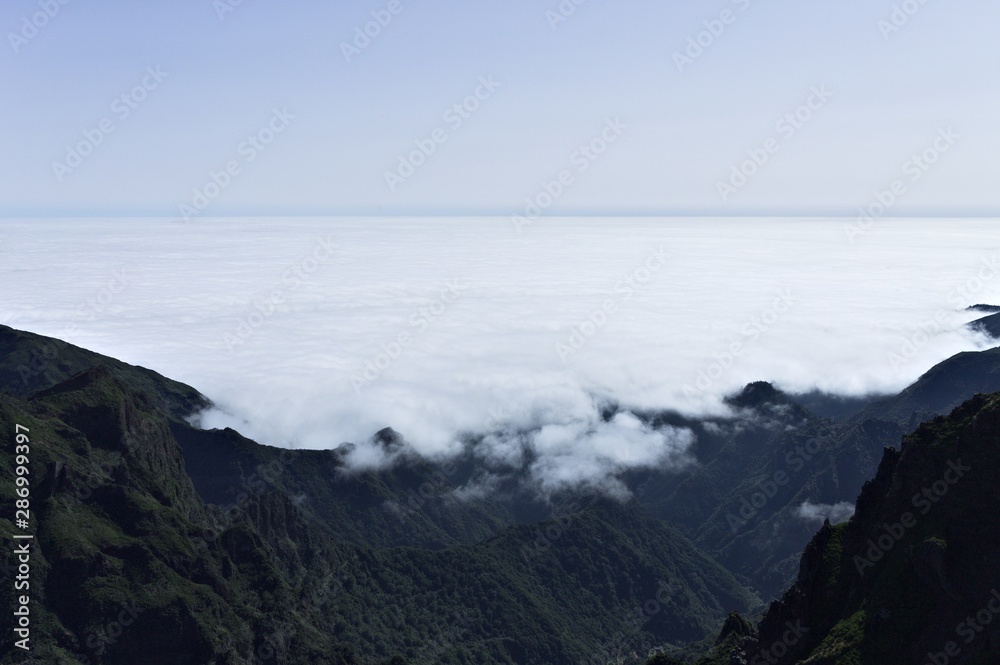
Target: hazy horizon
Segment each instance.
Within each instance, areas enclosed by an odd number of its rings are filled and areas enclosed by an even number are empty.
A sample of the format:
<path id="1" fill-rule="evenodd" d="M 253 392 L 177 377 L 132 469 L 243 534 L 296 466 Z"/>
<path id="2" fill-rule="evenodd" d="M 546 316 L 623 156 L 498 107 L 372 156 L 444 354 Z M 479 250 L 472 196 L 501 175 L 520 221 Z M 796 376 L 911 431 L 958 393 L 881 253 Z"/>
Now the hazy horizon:
<path id="1" fill-rule="evenodd" d="M 898 390 L 950 354 L 988 344 L 964 328 L 969 302 L 948 292 L 992 257 L 1000 206 L 994 179 L 1000 93 L 989 86 L 997 61 L 992 32 L 1000 7 L 986 0 L 957 0 L 949 5 L 896 0 L 849 6 L 734 0 L 681 4 L 646 1 L 540 0 L 449 5 L 383 0 L 333 4 L 304 0 L 279 6 L 230 0 L 183 0 L 163 7 L 61 0 L 21 0 L 0 6 L 0 83 L 14 102 L 0 106 L 5 152 L 0 164 L 0 269 L 7 286 L 0 319 L 150 367 L 198 387 L 229 413 L 208 415 L 206 424 L 231 424 L 268 444 L 322 447 L 363 440 L 391 425 L 425 454 L 445 454 L 466 432 L 488 432 L 498 459 L 512 460 L 529 448 L 544 464 L 572 460 L 573 477 L 603 478 L 621 468 L 681 462 L 689 433 L 647 429 L 627 412 L 645 408 L 718 413 L 722 396 L 753 380 L 771 380 L 784 388 L 849 394 Z M 604 424 L 599 411 L 607 401 L 622 405 L 622 417 Z M 924 338 L 901 363 L 891 362 L 905 341 Z M 379 464 L 377 450 L 354 461 Z"/>
<path id="2" fill-rule="evenodd" d="M 999 532 L 991 529 L 1000 392 L 1000 98 L 997 0 L 814 2 L 795 0 L 243 1 L 8 0 L 0 4 L 0 319 L 6 386 L 1 405 L 7 428 L 15 570 L 14 652 L 52 662 L 519 663 L 845 662 L 992 659 L 1000 641 L 949 630 L 1000 586 Z M 976 613 L 978 633 L 1000 609 Z"/>

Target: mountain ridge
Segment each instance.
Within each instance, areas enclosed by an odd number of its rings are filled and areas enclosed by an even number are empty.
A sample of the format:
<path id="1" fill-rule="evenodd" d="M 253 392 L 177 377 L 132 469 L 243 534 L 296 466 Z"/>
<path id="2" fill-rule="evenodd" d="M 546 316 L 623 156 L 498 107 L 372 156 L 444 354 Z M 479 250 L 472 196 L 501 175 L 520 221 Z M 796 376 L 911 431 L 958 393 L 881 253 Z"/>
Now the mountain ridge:
<path id="1" fill-rule="evenodd" d="M 267 651 L 286 663 L 479 662 L 569 663 L 628 644 L 639 649 L 665 644 L 680 645 L 712 630 L 731 609 L 750 611 L 761 602 L 736 579 L 672 527 L 646 514 L 642 507 L 607 500 L 535 525 L 496 525 L 464 541 L 422 547 L 360 543 L 340 528 L 360 523 L 342 513 L 332 516 L 315 507 L 325 484 L 330 504 L 346 489 L 383 488 L 400 503 L 422 476 L 385 483 L 382 478 L 339 476 L 337 451 L 286 451 L 256 444 L 231 430 L 199 431 L 186 424 L 168 396 L 191 394 L 171 382 L 145 392 L 154 375 L 106 365 L 96 354 L 91 367 L 27 396 L 0 394 L 0 422 L 6 432 L 17 422 L 29 428 L 36 444 L 32 463 L 47 471 L 31 485 L 38 510 L 34 639 L 40 657 L 51 663 L 251 663 Z M 247 457 L 231 456 L 231 474 L 214 488 L 188 473 L 195 449 L 208 454 L 227 445 Z M 429 500 L 413 509 L 417 517 L 445 531 L 457 513 L 434 514 Z M 106 628 L 126 605 L 136 614 L 120 635 L 111 636 Z M 670 592 L 653 613 L 635 615 L 663 584 Z M 438 617 L 465 617 L 459 630 Z M 16 662 L 8 641 L 0 662 Z M 510 639 L 495 638 L 499 625 L 506 625 Z M 3 464 L 12 464 L 9 450 L 2 451 Z M 216 501 L 206 503 L 198 489 Z"/>
<path id="2" fill-rule="evenodd" d="M 199 430 L 188 420 L 210 402 L 192 387 L 68 344 L 28 375 L 22 368 L 58 344 L 41 336 L 0 328 L 0 422 L 12 431 L 12 422 L 26 422 L 45 444 L 31 491 L 40 504 L 38 636 L 52 662 L 257 662 L 264 651 L 286 663 L 574 663 L 656 651 L 661 662 L 697 659 L 705 650 L 704 665 L 758 648 L 794 615 L 796 590 L 835 576 L 826 568 L 849 527 L 826 522 L 818 533 L 797 512 L 809 502 L 849 502 L 865 513 L 884 479 L 883 467 L 950 422 L 934 412 L 967 400 L 969 391 L 1000 390 L 1000 349 L 957 355 L 937 365 L 898 395 L 853 402 L 834 417 L 819 415 L 767 382 L 755 382 L 730 398 L 732 417 L 694 421 L 669 412 L 638 414 L 643 423 L 692 427 L 696 465 L 681 473 L 650 471 L 625 474 L 635 498 L 624 502 L 585 492 L 566 492 L 545 502 L 520 496 L 454 499 L 471 474 L 474 456 L 447 468 L 409 453 L 404 435 L 384 428 L 372 440 L 400 454 L 394 467 L 360 472 L 346 468 L 343 451 L 287 450 L 261 445 L 232 430 Z M 130 599 L 141 599 L 130 636 L 110 639 L 99 617 L 115 615 Z M 744 620 L 764 607 L 755 590 L 785 590 L 793 579 L 799 582 L 771 606 L 757 629 Z M 942 570 L 942 550 L 924 546 L 924 579 Z M 169 627 L 170 643 L 147 636 L 155 623 Z M 57 589 L 78 588 L 82 602 L 66 604 Z M 915 418 L 934 418 L 905 439 L 903 435 Z M 801 649 L 821 647 L 800 636 Z M 137 583 L 158 582 L 148 594 Z M 15 662 L 9 650 L 0 663 Z"/>

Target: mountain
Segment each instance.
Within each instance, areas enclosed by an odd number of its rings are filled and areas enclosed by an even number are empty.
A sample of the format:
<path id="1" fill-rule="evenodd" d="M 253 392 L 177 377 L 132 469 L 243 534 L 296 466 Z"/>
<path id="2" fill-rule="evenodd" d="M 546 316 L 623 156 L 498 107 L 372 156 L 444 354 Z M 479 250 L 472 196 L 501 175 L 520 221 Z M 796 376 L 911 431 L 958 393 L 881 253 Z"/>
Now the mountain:
<path id="1" fill-rule="evenodd" d="M 25 398 L 99 365 L 105 367 L 110 374 L 149 396 L 158 412 L 178 420 L 191 415 L 209 406 L 209 400 L 193 388 L 167 378 L 145 368 L 130 365 L 113 358 L 92 352 L 60 340 L 0 325 L 0 391 Z"/>
<path id="2" fill-rule="evenodd" d="M 646 472 L 632 475 L 630 485 L 638 498 L 654 515 L 677 525 L 691 539 L 737 575 L 748 580 L 764 598 L 776 598 L 795 578 L 799 555 L 824 517 L 847 518 L 864 483 L 874 475 L 885 446 L 898 447 L 903 436 L 923 421 L 947 413 L 977 393 L 1000 392 L 1000 347 L 978 352 L 960 353 L 938 364 L 897 395 L 852 401 L 853 416 L 843 412 L 838 419 L 816 415 L 796 399 L 765 383 L 751 384 L 729 401 L 736 408 L 732 417 L 695 421 L 670 413 L 646 414 L 648 422 L 690 427 L 698 436 L 693 452 L 698 463 L 682 473 Z"/>
<path id="3" fill-rule="evenodd" d="M 565 496 L 541 523 L 516 523 L 501 503 L 450 499 L 451 480 L 419 459 L 379 473 L 349 474 L 338 451 L 290 451 L 261 446 L 231 430 L 198 431 L 186 420 L 208 401 L 193 389 L 150 372 L 44 337 L 0 329 L 0 432 L 25 428 L 30 452 L 31 527 L 16 530 L 12 503 L 4 503 L 3 536 L 31 533 L 31 644 L 36 658 L 47 663 L 395 663 L 575 663 L 659 647 L 673 650 L 715 631 L 730 611 L 752 612 L 761 602 L 745 585 L 672 526 L 652 516 L 636 501 L 622 503 L 593 495 Z M 22 662 L 21 653 L 7 640 L 0 655 L 1 663 Z M 376 436 L 384 446 L 406 446 L 401 436 L 386 430 Z M 5 559 L 4 584 L 11 584 L 17 570 L 12 555 Z M 15 468 L 15 447 L 4 445 L 0 463 Z M 47 353 L 52 356 L 28 375 L 21 368 Z M 6 612 L 0 624 L 12 636 L 15 616 Z M 8 476 L 1 489 L 12 497 L 16 485 Z"/>
<path id="4" fill-rule="evenodd" d="M 633 472 L 622 477 L 634 498 L 620 501 L 582 490 L 544 498 L 516 488 L 522 480 L 514 472 L 500 493 L 471 495 L 463 490 L 476 473 L 475 446 L 449 466 L 417 456 L 402 433 L 382 429 L 370 441 L 396 456 L 391 467 L 360 472 L 345 463 L 351 444 L 332 451 L 286 450 L 261 445 L 232 430 L 200 430 L 190 423 L 210 401 L 187 385 L 56 340 L 0 327 L 0 432 L 29 429 L 31 509 L 31 636 L 36 658 L 45 663 L 387 663 L 552 664 L 656 661 L 705 665 L 751 661 L 796 627 L 783 662 L 919 662 L 918 651 L 895 651 L 910 643 L 927 649 L 961 608 L 973 612 L 975 593 L 994 583 L 996 533 L 989 521 L 997 496 L 986 480 L 995 472 L 996 398 L 977 397 L 947 418 L 941 417 L 979 392 L 1000 392 L 1000 349 L 958 355 L 937 365 L 899 395 L 844 400 L 818 394 L 790 395 L 763 381 L 730 397 L 731 416 L 696 420 L 669 412 L 638 414 L 647 425 L 687 427 L 697 434 L 686 469 Z M 918 524 L 857 580 L 846 575 L 857 551 L 897 533 L 906 500 L 945 477 L 949 461 L 971 467 Z M 985 628 L 987 647 L 960 646 L 967 663 L 991 663 L 996 644 Z M 3 535 L 15 543 L 14 507 L 4 503 Z M 23 662 L 10 641 L 0 651 L 2 664 Z M 5 585 L 14 582 L 16 560 L 9 554 L 2 570 Z M 3 446 L 0 463 L 14 469 L 16 449 Z M 0 622 L 10 636 L 17 620 L 8 612 Z M 13 476 L 6 476 L 1 490 L 14 496 Z M 779 598 L 764 614 L 763 599 Z"/>
<path id="5" fill-rule="evenodd" d="M 968 325 L 975 330 L 981 331 L 993 338 L 1000 338 L 1000 313 L 994 313 L 985 317 L 975 320 Z M 996 312 L 1000 310 L 993 310 Z"/>
<path id="6" fill-rule="evenodd" d="M 826 522 L 806 548 L 795 585 L 770 607 L 760 624 L 758 636 L 743 641 L 739 647 L 746 656 L 765 654 L 775 664 L 891 663 L 986 664 L 1000 663 L 1000 534 L 995 517 L 1000 509 L 1000 491 L 994 479 L 1000 466 L 1000 395 L 975 397 L 949 414 L 924 424 L 904 439 L 900 450 L 886 449 L 875 478 L 864 485 L 851 521 L 836 526 Z"/>
<path id="7" fill-rule="evenodd" d="M 232 430 L 200 430 L 183 423 L 173 422 L 171 430 L 183 453 L 188 473 L 202 497 L 208 502 L 224 505 L 234 502 L 247 488 L 266 487 L 277 489 L 295 500 L 299 508 L 314 517 L 318 523 L 335 526 L 337 538 L 372 547 L 408 546 L 435 549 L 483 540 L 515 522 L 506 508 L 494 501 L 473 497 L 460 501 L 451 497 L 457 488 L 454 477 L 414 455 L 405 463 L 380 471 L 350 472 L 343 459 L 344 448 L 333 451 L 288 450 L 262 446 Z M 391 440 L 391 445 L 406 447 L 405 441 L 395 432 L 383 431 L 378 434 Z"/>
<path id="8" fill-rule="evenodd" d="M 254 497 L 245 504 L 243 520 L 228 522 L 220 510 L 202 502 L 184 469 L 183 458 L 154 396 L 128 388 L 102 364 L 27 399 L 0 393 L 0 425 L 6 433 L 25 427 L 29 441 L 31 549 L 30 587 L 33 655 L 47 663 L 247 663 L 275 635 L 299 635 L 293 662 L 354 663 L 349 650 L 341 650 L 322 628 L 327 623 L 318 608 L 303 600 L 302 594 L 312 586 L 293 574 L 300 550 L 320 561 L 320 551 L 312 542 L 289 543 L 289 535 L 307 532 L 287 498 L 273 492 Z M 7 542 L 13 542 L 13 507 L 5 501 L 2 526 Z M 2 662 L 23 662 L 8 640 Z M 6 446 L 1 457 L 7 468 L 14 468 L 14 447 Z M 14 577 L 13 560 L 5 561 L 4 584 Z M 3 617 L 5 634 L 12 635 L 12 614 Z M 6 496 L 14 495 L 13 479 L 3 480 Z"/>

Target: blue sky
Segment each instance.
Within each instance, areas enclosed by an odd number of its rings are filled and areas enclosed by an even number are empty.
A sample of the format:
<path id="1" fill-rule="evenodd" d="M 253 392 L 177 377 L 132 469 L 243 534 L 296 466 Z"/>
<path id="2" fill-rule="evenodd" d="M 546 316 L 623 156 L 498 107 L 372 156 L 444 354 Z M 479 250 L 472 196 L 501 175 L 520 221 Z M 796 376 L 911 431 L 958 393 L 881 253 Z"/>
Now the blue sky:
<path id="1" fill-rule="evenodd" d="M 0 9 L 0 149 L 0 216 L 435 214 L 535 214 L 610 214 L 774 214 L 857 215 L 859 207 L 887 215 L 998 215 L 997 156 L 1000 152 L 997 27 L 1000 5 L 990 0 L 877 0 L 843 3 L 761 0 L 694 2 L 571 0 L 544 0 L 456 2 L 417 0 L 363 2 L 187 0 L 150 4 L 105 0 L 8 0 Z M 348 55 L 344 49 L 373 18 L 372 11 L 392 20 Z"/>

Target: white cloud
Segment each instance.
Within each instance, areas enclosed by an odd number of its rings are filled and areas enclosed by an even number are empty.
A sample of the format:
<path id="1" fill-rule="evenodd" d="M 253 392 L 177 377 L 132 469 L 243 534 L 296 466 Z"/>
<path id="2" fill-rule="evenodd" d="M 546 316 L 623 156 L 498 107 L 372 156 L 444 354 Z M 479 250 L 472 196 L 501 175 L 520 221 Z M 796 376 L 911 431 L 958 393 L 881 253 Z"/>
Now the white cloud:
<path id="1" fill-rule="evenodd" d="M 805 501 L 796 511 L 796 516 L 807 521 L 821 523 L 828 518 L 833 525 L 847 520 L 854 514 L 855 506 L 848 502 L 839 502 L 835 504 L 814 504 L 809 501 Z"/>
<path id="2" fill-rule="evenodd" d="M 695 437 L 690 430 L 669 428 L 654 430 L 641 423 L 634 415 L 624 412 L 615 415 L 610 421 L 594 423 L 583 419 L 570 423 L 546 425 L 531 437 L 532 450 L 539 457 L 531 464 L 530 472 L 533 480 L 546 493 L 580 485 L 602 487 L 620 494 L 625 492 L 624 488 L 614 481 L 614 477 L 623 470 L 662 466 L 681 467 L 689 461 L 685 453 Z"/>
<path id="3" fill-rule="evenodd" d="M 981 314 L 961 311 L 975 302 L 1000 302 L 1000 277 L 975 284 L 982 262 L 1000 251 L 1000 230 L 993 221 L 881 220 L 852 244 L 844 233 L 845 220 L 763 220 L 543 219 L 519 236 L 505 219 L 314 219 L 202 220 L 188 225 L 155 220 L 5 221 L 0 320 L 145 366 L 199 388 L 222 408 L 204 417 L 205 427 L 233 426 L 254 439 L 276 445 L 321 448 L 366 441 L 382 427 L 393 426 L 420 453 L 434 456 L 457 452 L 468 435 L 490 433 L 488 458 L 497 469 L 525 464 L 533 450 L 532 470 L 544 485 L 593 482 L 623 469 L 681 461 L 688 434 L 649 430 L 625 413 L 606 423 L 600 414 L 607 403 L 629 410 L 673 408 L 692 413 L 726 411 L 719 398 L 753 380 L 769 380 L 791 391 L 823 390 L 852 395 L 900 390 L 941 359 L 989 343 L 961 326 Z M 564 364 L 554 348 L 611 297 L 617 306 L 582 348 Z M 631 295 L 623 285 L 660 245 L 666 247 L 666 265 Z M 128 272 L 129 284 L 98 312 L 79 306 L 98 298 L 118 268 Z M 350 381 L 370 361 L 386 365 L 359 394 Z M 707 370 L 716 375 L 707 391 L 694 397 L 683 390 Z M 226 341 L 246 321 L 259 324 L 232 353 Z M 382 465 L 384 453 L 359 447 L 353 454 L 359 464 Z M 911 358 L 897 367 L 888 360 L 909 340 L 918 340 Z M 309 270 L 320 243 L 332 237 L 336 250 Z M 781 294 L 789 294 L 793 303 L 775 315 L 767 314 Z M 919 332 L 941 312 L 945 323 L 922 338 Z M 257 302 L 277 289 L 282 293 L 273 310 Z M 455 299 L 441 292 L 456 281 L 464 287 Z M 740 355 L 726 358 L 735 342 L 743 344 Z"/>

